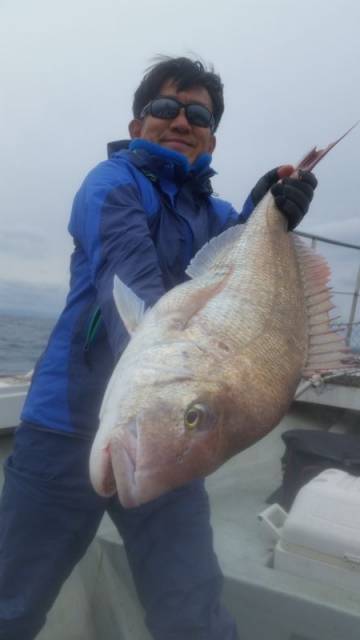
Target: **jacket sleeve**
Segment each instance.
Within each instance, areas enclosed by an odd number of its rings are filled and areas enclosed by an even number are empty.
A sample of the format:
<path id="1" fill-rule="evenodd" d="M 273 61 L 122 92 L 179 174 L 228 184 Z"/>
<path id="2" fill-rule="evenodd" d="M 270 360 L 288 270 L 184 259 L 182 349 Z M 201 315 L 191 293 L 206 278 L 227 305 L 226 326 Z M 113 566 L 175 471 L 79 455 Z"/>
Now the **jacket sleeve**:
<path id="1" fill-rule="evenodd" d="M 252 198 L 251 194 L 249 194 L 244 203 L 242 209 L 239 214 L 238 221 L 240 223 L 245 223 L 248 219 L 252 213 L 255 207 Z"/>
<path id="2" fill-rule="evenodd" d="M 130 176 L 126 176 L 119 182 L 119 178 L 115 181 L 105 173 L 105 176 L 95 170 L 85 181 L 75 199 L 69 229 L 85 254 L 89 269 L 91 283 L 96 287 L 98 301 L 107 330 L 111 347 L 116 357 L 124 346 L 124 327 L 119 318 L 113 298 L 113 284 L 115 274 L 145 302 L 146 306 L 152 305 L 165 293 L 157 252 L 150 234 L 146 212 L 143 207 L 138 187 Z"/>
<path id="3" fill-rule="evenodd" d="M 241 224 L 247 221 L 254 209 L 254 205 L 250 194 L 247 198 L 240 213 L 234 208 L 232 204 L 224 200 L 218 198 L 212 197 L 212 204 L 217 214 L 218 219 L 220 223 L 220 226 L 216 233 L 217 234 L 237 224 Z"/>
<path id="4" fill-rule="evenodd" d="M 255 207 L 250 193 L 244 203 L 242 208 L 240 212 L 237 212 L 232 206 L 231 210 L 231 214 L 229 217 L 233 224 L 242 224 L 247 222 Z"/>

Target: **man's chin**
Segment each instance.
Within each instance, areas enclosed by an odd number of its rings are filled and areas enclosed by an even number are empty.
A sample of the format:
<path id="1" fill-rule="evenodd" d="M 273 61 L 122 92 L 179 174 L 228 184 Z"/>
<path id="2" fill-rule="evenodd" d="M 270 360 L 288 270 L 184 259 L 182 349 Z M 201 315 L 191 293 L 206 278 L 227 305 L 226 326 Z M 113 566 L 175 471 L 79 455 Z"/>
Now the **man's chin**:
<path id="1" fill-rule="evenodd" d="M 160 145 L 172 151 L 174 151 L 181 154 L 185 156 L 191 165 L 194 161 L 194 156 L 193 151 L 190 146 L 179 142 L 165 142 Z"/>

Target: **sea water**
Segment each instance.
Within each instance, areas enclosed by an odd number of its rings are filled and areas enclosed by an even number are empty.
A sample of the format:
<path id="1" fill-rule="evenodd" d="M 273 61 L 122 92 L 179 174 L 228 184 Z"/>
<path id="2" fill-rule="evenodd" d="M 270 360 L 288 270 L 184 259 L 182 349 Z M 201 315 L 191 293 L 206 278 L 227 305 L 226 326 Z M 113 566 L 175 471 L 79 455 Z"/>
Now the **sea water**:
<path id="1" fill-rule="evenodd" d="M 0 375 L 26 373 L 32 369 L 47 343 L 50 334 L 56 320 L 55 318 L 27 316 L 7 314 L 0 314 Z"/>

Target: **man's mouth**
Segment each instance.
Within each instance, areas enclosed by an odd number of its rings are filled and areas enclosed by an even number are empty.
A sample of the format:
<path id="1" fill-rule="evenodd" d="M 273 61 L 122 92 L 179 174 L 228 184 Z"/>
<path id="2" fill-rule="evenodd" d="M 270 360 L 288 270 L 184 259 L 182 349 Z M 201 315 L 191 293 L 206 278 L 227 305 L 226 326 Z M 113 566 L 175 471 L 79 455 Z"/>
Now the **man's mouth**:
<path id="1" fill-rule="evenodd" d="M 170 138 L 172 139 L 167 139 L 163 141 L 163 142 L 167 144 L 171 144 L 189 147 L 191 147 L 193 146 L 190 142 L 183 139 L 175 138 Z"/>

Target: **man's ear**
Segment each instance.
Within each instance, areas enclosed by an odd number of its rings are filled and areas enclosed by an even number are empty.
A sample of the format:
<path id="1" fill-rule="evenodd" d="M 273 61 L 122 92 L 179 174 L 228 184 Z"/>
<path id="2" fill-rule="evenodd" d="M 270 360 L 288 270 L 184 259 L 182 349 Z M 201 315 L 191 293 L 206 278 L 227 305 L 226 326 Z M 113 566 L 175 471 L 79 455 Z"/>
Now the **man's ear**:
<path id="1" fill-rule="evenodd" d="M 141 137 L 142 121 L 143 120 L 137 119 L 133 119 L 129 124 L 128 128 L 131 139 L 137 138 Z"/>

